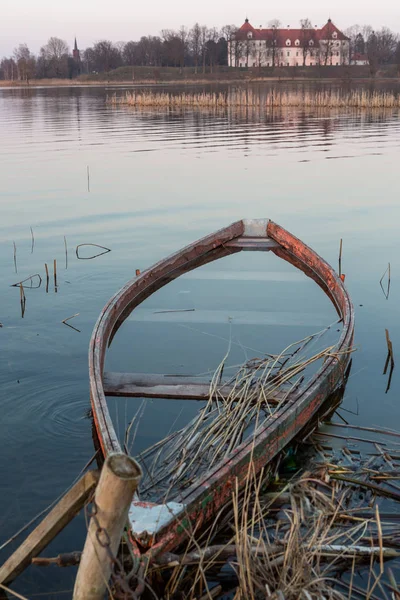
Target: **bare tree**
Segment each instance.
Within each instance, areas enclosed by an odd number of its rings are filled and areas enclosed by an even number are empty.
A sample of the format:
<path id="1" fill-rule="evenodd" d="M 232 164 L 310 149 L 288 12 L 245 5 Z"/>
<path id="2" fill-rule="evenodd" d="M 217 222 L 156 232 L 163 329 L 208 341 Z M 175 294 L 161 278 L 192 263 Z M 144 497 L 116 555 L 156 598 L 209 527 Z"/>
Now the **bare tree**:
<path id="1" fill-rule="evenodd" d="M 314 42 L 315 34 L 313 26 L 310 19 L 306 18 L 300 20 L 301 30 L 301 40 L 300 40 L 302 52 L 303 62 L 304 67 L 306 63 L 307 56 L 311 54 L 313 46 L 310 42 Z"/>
<path id="2" fill-rule="evenodd" d="M 92 57 L 94 69 L 99 72 L 105 72 L 107 73 L 111 70 L 121 66 L 122 62 L 122 56 L 117 46 L 108 40 L 100 40 L 93 45 L 92 52 Z"/>
<path id="3" fill-rule="evenodd" d="M 237 67 L 238 52 L 237 51 L 238 42 L 236 38 L 237 33 L 238 29 L 235 25 L 226 25 L 222 27 L 221 32 L 222 35 L 225 39 L 227 43 L 228 61 L 228 65 Z"/>
<path id="4" fill-rule="evenodd" d="M 40 52 L 43 65 L 44 76 L 53 77 L 67 77 L 68 73 L 68 60 L 69 48 L 67 43 L 62 39 L 55 37 L 50 37 L 46 45 L 42 47 Z"/>
<path id="5" fill-rule="evenodd" d="M 202 28 L 197 21 L 189 32 L 188 37 L 188 43 L 190 52 L 191 52 L 195 68 L 195 72 L 197 75 L 199 62 L 201 57 L 201 51 L 202 45 L 201 47 Z"/>
<path id="6" fill-rule="evenodd" d="M 267 56 L 271 58 L 271 63 L 272 69 L 279 65 L 279 46 L 278 42 L 279 32 L 278 28 L 274 24 L 271 28 L 271 34 L 269 38 L 268 36 L 267 43 Z"/>
<path id="7" fill-rule="evenodd" d="M 27 45 L 25 44 L 20 44 L 16 49 L 15 47 L 13 54 L 15 61 L 17 65 L 18 73 L 18 77 L 22 80 L 29 82 L 30 79 L 33 78 L 35 74 L 36 62 L 34 55 L 32 55 Z"/>
<path id="8" fill-rule="evenodd" d="M 17 76 L 18 69 L 15 60 L 12 58 L 3 58 L 0 64 L 0 68 L 2 72 L 4 80 L 11 81 L 18 77 Z"/>
<path id="9" fill-rule="evenodd" d="M 123 51 L 123 55 L 122 55 L 125 65 L 131 66 L 136 65 L 137 50 L 138 42 L 132 41 L 128 41 L 125 45 Z"/>
<path id="10" fill-rule="evenodd" d="M 215 65 L 216 65 L 218 58 L 218 47 L 219 33 L 215 27 L 208 29 L 208 39 L 206 43 L 207 49 L 207 55 L 211 73 L 212 73 Z"/>
<path id="11" fill-rule="evenodd" d="M 279 29 L 281 26 L 281 21 L 278 19 L 277 18 L 270 20 L 268 23 L 268 28 L 273 29 Z"/>

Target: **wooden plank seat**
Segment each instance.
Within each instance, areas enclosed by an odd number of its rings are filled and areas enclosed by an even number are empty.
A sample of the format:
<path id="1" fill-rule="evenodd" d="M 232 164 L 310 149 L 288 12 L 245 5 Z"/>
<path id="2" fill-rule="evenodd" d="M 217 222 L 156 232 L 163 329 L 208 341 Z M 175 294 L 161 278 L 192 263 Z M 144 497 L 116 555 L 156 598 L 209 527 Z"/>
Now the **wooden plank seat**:
<path id="1" fill-rule="evenodd" d="M 180 399 L 204 401 L 209 399 L 210 391 L 210 383 L 202 380 L 197 380 L 192 377 L 172 375 L 136 373 L 127 373 L 105 372 L 103 375 L 103 388 L 106 396 L 111 396 L 153 398 Z M 218 386 L 218 397 L 227 398 L 232 391 L 233 385 L 226 383 Z M 272 399 L 268 399 L 271 404 L 276 404 L 287 397 L 287 392 L 281 391 L 276 391 Z"/>
<path id="2" fill-rule="evenodd" d="M 272 239 L 267 237 L 263 238 L 257 237 L 238 237 L 225 243 L 224 242 L 224 247 L 239 248 L 242 250 L 257 251 L 270 251 L 271 249 L 279 247 L 278 243 Z"/>

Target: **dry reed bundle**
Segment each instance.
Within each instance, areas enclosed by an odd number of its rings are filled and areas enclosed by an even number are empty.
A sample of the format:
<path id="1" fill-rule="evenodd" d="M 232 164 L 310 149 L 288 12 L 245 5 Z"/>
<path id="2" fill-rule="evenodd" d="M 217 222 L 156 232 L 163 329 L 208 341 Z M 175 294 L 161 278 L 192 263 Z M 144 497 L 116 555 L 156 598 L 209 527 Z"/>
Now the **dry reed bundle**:
<path id="1" fill-rule="evenodd" d="M 214 374 L 210 387 L 209 400 L 194 419 L 183 429 L 174 433 L 141 454 L 139 458 L 144 468 L 144 475 L 140 489 L 141 498 L 152 500 L 178 496 L 180 491 L 189 485 L 202 473 L 208 471 L 227 458 L 241 443 L 252 439 L 257 430 L 265 426 L 274 413 L 286 403 L 291 393 L 301 385 L 307 368 L 324 359 L 335 351 L 335 346 L 328 347 L 309 356 L 305 355 L 310 346 L 328 330 L 324 330 L 288 346 L 280 355 L 269 355 L 263 358 L 250 360 L 240 367 L 233 378 L 228 382 L 230 393 L 223 395 L 227 382 L 221 381 L 229 350 Z M 128 428 L 125 437 L 125 449 L 128 451 L 130 433 L 137 419 L 133 419 Z"/>
<path id="2" fill-rule="evenodd" d="M 345 93 L 339 90 L 325 90 L 320 92 L 283 90 L 273 90 L 265 95 L 260 94 L 246 88 L 227 92 L 205 92 L 197 93 L 185 92 L 178 94 L 174 94 L 166 92 L 139 91 L 127 92 L 122 96 L 113 95 L 107 98 L 107 103 L 113 106 L 122 105 L 143 108 L 149 107 L 162 108 L 214 108 L 253 107 L 268 109 L 276 107 L 317 108 L 333 109 L 337 108 L 366 109 L 374 109 L 378 108 L 391 109 L 400 108 L 400 95 L 389 92 L 359 90 L 355 90 Z"/>

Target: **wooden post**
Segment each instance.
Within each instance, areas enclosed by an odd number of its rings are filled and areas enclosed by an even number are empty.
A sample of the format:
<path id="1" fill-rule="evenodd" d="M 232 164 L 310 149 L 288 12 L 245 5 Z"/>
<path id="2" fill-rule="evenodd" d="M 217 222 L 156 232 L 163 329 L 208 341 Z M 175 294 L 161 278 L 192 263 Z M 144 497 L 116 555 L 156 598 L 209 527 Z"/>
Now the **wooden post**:
<path id="1" fill-rule="evenodd" d="M 108 456 L 102 470 L 98 486 L 95 495 L 96 516 L 91 518 L 73 593 L 73 600 L 103 600 L 111 573 L 111 566 L 108 550 L 116 557 L 123 531 L 127 521 L 129 508 L 142 474 L 141 468 L 135 460 L 123 453 L 116 453 Z M 103 544 L 109 537 L 109 544 L 108 548 L 100 544 L 96 534 L 99 527 L 106 530 L 108 537 L 99 532 L 99 536 Z"/>

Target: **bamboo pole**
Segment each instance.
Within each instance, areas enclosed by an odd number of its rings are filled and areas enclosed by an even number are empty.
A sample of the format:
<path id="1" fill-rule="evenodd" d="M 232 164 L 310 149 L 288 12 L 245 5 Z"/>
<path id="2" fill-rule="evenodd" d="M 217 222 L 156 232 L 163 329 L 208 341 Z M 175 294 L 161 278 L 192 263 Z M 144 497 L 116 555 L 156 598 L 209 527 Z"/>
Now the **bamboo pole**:
<path id="1" fill-rule="evenodd" d="M 123 531 L 127 521 L 129 508 L 135 491 L 139 483 L 142 473 L 140 466 L 135 460 L 123 453 L 116 453 L 108 456 L 102 470 L 94 501 L 95 513 L 91 518 L 73 593 L 73 600 L 102 600 L 106 591 L 111 573 L 111 566 L 110 554 L 115 557 L 118 549 Z"/>

